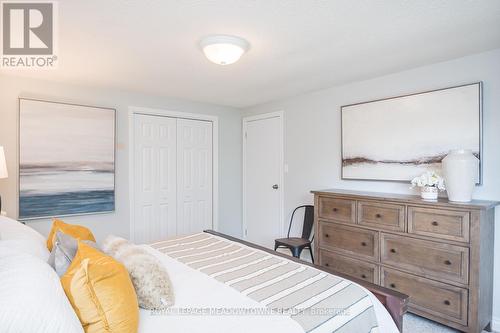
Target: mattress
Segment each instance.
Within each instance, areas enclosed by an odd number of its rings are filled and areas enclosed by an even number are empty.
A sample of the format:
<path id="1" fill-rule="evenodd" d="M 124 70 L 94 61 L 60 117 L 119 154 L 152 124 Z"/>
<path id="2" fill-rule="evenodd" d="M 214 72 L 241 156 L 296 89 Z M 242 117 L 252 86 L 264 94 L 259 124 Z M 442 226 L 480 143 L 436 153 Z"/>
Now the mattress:
<path id="1" fill-rule="evenodd" d="M 174 332 L 257 332 L 310 333 L 333 332 L 343 333 L 356 332 L 398 332 L 395 324 L 387 311 L 374 295 L 360 285 L 348 280 L 296 262 L 213 235 L 205 233 L 200 233 L 166 240 L 142 247 L 156 256 L 167 269 L 171 279 L 175 296 L 175 306 L 163 311 L 140 310 L 139 333 Z"/>

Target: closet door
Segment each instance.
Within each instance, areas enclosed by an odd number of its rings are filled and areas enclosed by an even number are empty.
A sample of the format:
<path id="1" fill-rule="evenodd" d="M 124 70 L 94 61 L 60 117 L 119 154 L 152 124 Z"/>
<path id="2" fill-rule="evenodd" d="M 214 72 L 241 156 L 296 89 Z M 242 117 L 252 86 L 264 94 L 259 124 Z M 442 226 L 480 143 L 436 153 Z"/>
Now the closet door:
<path id="1" fill-rule="evenodd" d="M 212 228 L 212 122 L 194 120 L 178 119 L 177 124 L 177 198 L 178 202 L 177 207 L 177 228 L 178 234 L 185 234 L 197 232 Z"/>
<path id="2" fill-rule="evenodd" d="M 135 114 L 134 119 L 134 206 L 134 214 L 133 233 L 134 241 L 138 243 L 149 243 L 169 237 L 177 234 L 176 211 L 177 207 L 176 178 L 176 152 L 177 130 L 175 118 Z"/>

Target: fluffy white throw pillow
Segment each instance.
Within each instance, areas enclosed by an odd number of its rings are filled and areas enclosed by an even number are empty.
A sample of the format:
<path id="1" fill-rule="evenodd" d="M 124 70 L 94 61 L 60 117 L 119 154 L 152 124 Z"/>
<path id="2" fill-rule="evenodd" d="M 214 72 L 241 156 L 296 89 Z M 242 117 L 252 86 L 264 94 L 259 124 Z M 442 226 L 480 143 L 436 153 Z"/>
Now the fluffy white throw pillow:
<path id="1" fill-rule="evenodd" d="M 160 261 L 152 255 L 143 249 L 125 239 L 115 236 L 108 236 L 102 244 L 102 250 L 107 254 L 124 264 L 128 271 L 137 294 L 139 306 L 145 309 L 164 309 L 174 304 L 174 297 L 172 287 L 168 273 Z"/>

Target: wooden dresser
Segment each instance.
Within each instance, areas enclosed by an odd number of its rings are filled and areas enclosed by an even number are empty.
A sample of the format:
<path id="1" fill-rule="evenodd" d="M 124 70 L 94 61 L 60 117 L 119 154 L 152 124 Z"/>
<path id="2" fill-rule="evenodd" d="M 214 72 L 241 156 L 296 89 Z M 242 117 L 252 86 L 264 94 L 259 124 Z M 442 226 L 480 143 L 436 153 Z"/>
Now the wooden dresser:
<path id="1" fill-rule="evenodd" d="M 499 202 L 478 201 L 462 204 L 441 199 L 435 202 L 425 201 L 416 196 L 337 190 L 311 191 L 315 196 L 315 228 L 316 232 L 315 251 L 320 265 L 410 295 L 409 311 L 465 332 L 481 332 L 483 328 L 489 328 L 492 317 L 494 217 L 494 208 Z"/>

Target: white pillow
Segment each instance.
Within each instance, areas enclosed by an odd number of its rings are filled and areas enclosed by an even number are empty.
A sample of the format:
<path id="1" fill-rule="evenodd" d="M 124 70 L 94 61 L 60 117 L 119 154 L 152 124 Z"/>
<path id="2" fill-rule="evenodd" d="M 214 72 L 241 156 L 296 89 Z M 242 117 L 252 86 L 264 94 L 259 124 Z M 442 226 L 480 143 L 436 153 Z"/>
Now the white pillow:
<path id="1" fill-rule="evenodd" d="M 0 249 L 8 248 L 25 253 L 33 255 L 47 262 L 50 253 L 49 252 L 46 245 L 46 238 L 35 230 L 15 220 L 0 215 Z"/>
<path id="2" fill-rule="evenodd" d="M 46 243 L 46 238 L 35 230 L 22 223 L 10 218 L 4 216 L 0 216 L 0 240 L 15 239 L 26 239 L 39 242 Z"/>
<path id="3" fill-rule="evenodd" d="M 57 274 L 48 264 L 33 256 L 7 249 L 0 249 L 0 322 L 2 333 L 34 332 L 41 333 L 84 333 L 80 322 L 64 292 Z"/>
<path id="4" fill-rule="evenodd" d="M 12 250 L 14 252 L 27 254 L 32 255 L 40 259 L 46 263 L 50 255 L 49 251 L 44 243 L 40 244 L 40 243 L 24 239 L 10 239 L 8 240 L 0 240 L 0 252 L 2 252 L 6 249 Z"/>

